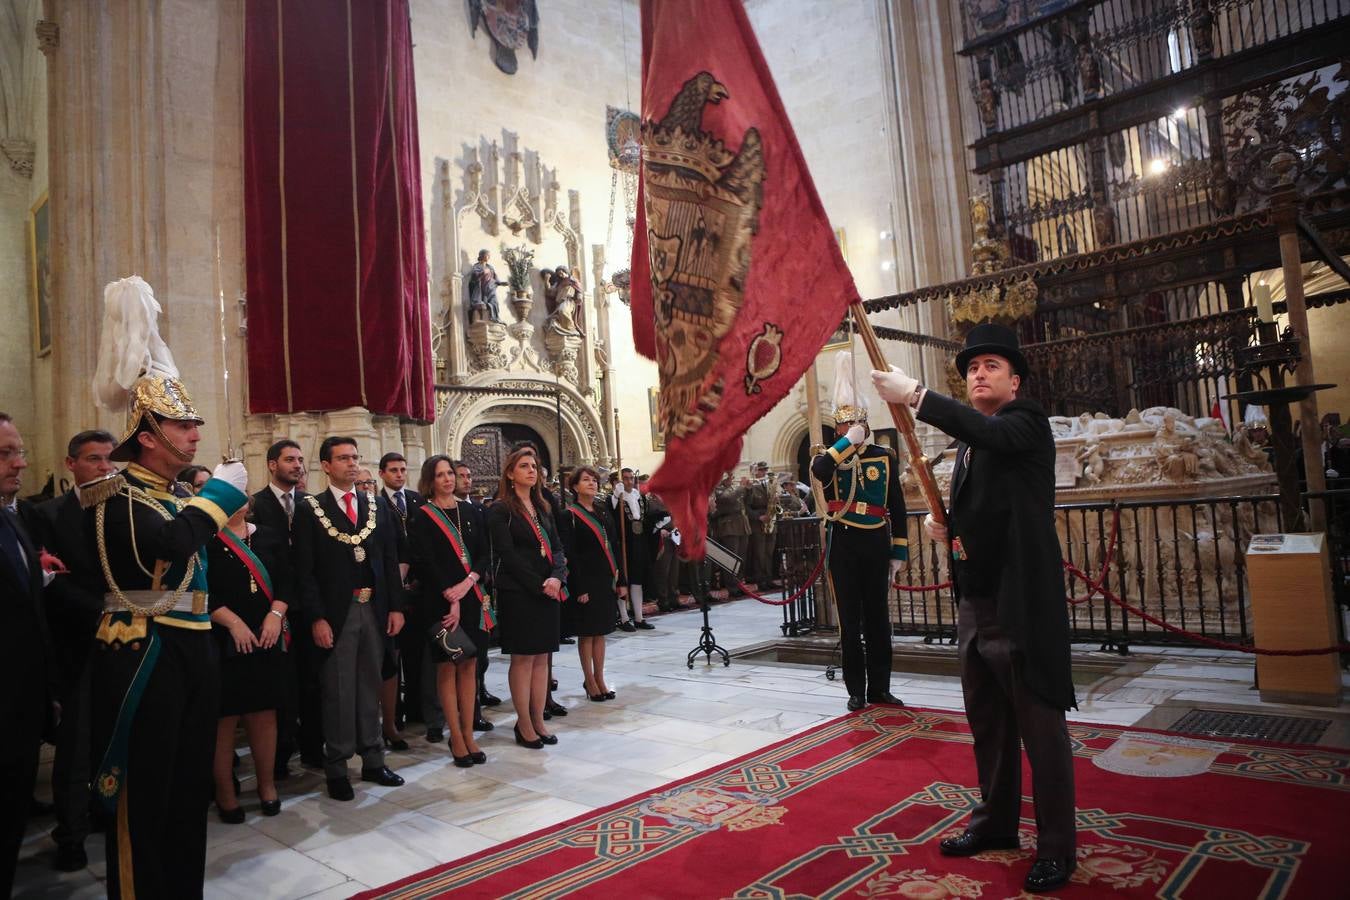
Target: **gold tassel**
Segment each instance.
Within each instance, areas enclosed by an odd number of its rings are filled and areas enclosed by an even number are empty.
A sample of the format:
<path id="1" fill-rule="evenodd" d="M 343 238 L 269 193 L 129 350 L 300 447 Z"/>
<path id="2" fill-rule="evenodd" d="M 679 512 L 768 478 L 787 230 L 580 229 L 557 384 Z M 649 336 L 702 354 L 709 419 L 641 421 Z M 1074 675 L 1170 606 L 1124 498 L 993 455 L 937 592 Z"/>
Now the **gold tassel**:
<path id="1" fill-rule="evenodd" d="M 88 509 L 105 502 L 120 493 L 126 486 L 126 481 L 121 472 L 117 472 L 80 486 L 79 491 L 80 502 L 83 509 Z"/>

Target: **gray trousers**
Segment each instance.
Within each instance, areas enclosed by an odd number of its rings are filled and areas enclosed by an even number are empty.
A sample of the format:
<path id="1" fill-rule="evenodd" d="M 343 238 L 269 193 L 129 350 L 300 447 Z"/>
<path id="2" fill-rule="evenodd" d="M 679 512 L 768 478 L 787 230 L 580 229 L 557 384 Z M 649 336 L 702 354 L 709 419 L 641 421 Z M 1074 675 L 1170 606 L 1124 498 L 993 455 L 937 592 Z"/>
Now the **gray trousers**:
<path id="1" fill-rule="evenodd" d="M 376 769 L 384 766 L 384 756 L 380 700 L 382 662 L 385 651 L 384 635 L 372 604 L 354 601 L 333 647 L 322 665 L 321 675 L 325 750 L 325 773 L 328 778 L 344 778 L 348 775 L 347 762 L 355 753 L 361 756 L 363 769 Z"/>
<path id="2" fill-rule="evenodd" d="M 1073 758 L 1063 711 L 1050 705 L 1026 688 L 1019 675 L 1019 652 L 998 623 L 996 603 L 992 598 L 961 598 L 958 610 L 958 635 L 962 685 L 967 719 L 972 731 L 981 799 L 972 811 L 967 829 L 988 838 L 1011 838 L 1018 833 L 1021 805 L 1021 748 L 1025 748 L 1033 776 L 1032 792 L 1037 826 L 1037 858 L 1073 859 L 1076 849 Z"/>

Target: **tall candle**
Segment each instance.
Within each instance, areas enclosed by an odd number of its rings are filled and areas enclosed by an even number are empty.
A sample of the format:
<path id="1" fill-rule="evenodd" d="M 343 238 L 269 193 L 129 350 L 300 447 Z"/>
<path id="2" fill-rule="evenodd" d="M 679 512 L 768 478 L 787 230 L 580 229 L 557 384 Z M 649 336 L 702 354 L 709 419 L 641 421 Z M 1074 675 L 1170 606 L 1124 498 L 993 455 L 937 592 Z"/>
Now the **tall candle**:
<path id="1" fill-rule="evenodd" d="M 1260 320 L 1266 322 L 1275 322 L 1274 316 L 1270 286 L 1263 283 L 1259 283 L 1254 287 L 1253 292 Z"/>

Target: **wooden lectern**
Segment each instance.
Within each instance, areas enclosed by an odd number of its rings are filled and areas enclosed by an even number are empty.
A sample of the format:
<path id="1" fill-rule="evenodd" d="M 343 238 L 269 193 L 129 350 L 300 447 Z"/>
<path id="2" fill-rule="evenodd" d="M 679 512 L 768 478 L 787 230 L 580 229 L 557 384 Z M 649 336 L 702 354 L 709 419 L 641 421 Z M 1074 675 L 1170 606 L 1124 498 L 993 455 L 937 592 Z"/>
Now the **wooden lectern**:
<path id="1" fill-rule="evenodd" d="M 1257 647 L 1276 649 L 1301 649 L 1334 646 L 1338 641 L 1328 550 L 1324 533 L 1254 534 L 1246 555 L 1254 637 Z M 1338 706 L 1341 690 L 1339 655 L 1333 653 L 1307 656 L 1257 656 L 1257 678 L 1262 701 L 1330 706 Z"/>

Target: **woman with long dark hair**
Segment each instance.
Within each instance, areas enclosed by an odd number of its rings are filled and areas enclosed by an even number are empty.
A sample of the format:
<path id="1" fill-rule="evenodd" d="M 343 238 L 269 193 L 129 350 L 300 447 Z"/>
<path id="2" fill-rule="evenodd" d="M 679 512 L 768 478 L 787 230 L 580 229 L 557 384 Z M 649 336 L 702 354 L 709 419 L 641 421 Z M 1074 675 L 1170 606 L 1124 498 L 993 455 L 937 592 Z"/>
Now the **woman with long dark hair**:
<path id="1" fill-rule="evenodd" d="M 486 646 L 482 620 L 486 598 L 478 584 L 487 572 L 488 557 L 486 537 L 474 524 L 474 515 L 456 498 L 454 464 L 446 455 L 435 455 L 427 459 L 421 469 L 418 490 L 427 502 L 408 517 L 408 540 L 412 566 L 420 586 L 422 620 L 452 630 L 460 626 L 476 647 Z M 455 765 L 465 768 L 488 761 L 474 739 L 473 731 L 477 654 L 466 654 L 456 662 L 433 640 L 429 651 L 437 661 L 436 674 L 438 695 L 450 733 L 449 743 Z"/>
<path id="2" fill-rule="evenodd" d="M 564 613 L 576 638 L 586 693 L 591 701 L 599 702 L 614 698 L 604 679 L 605 637 L 615 629 L 618 598 L 626 596 L 627 588 L 618 583 L 617 544 L 617 527 L 606 504 L 595 502 L 599 484 L 598 472 L 589 466 L 582 466 L 572 472 L 568 483 L 578 499 L 566 507 L 564 532 L 569 575 L 569 599 L 564 608 Z"/>
<path id="3" fill-rule="evenodd" d="M 535 750 L 558 740 L 544 729 L 543 711 L 548 692 L 548 660 L 559 647 L 560 605 L 565 598 L 566 561 L 556 524 L 540 488 L 538 460 L 533 449 L 525 446 L 509 454 L 505 463 L 495 502 L 488 512 L 488 526 L 493 548 L 502 651 L 510 656 L 508 682 L 517 718 L 515 742 Z"/>

